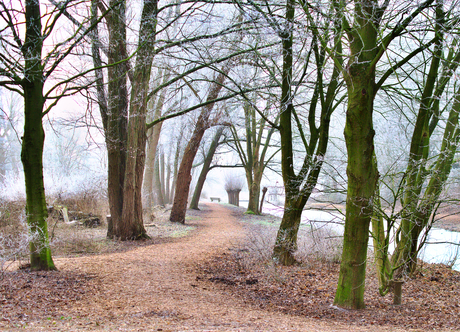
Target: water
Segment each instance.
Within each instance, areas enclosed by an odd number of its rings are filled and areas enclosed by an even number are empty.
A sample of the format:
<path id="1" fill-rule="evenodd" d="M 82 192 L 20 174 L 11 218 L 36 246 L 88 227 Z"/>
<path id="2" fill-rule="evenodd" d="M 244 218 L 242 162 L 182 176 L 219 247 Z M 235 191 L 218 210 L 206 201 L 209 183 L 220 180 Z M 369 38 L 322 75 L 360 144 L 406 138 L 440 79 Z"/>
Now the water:
<path id="1" fill-rule="evenodd" d="M 454 232 L 442 229 L 433 228 L 430 232 L 425 245 L 419 254 L 419 258 L 428 263 L 443 263 L 449 265 L 453 264 L 452 267 L 455 270 L 460 271 L 460 232 Z"/>
<path id="2" fill-rule="evenodd" d="M 451 265 L 454 270 L 460 271 L 460 233 L 441 229 L 433 228 L 430 232 L 425 245 L 419 254 L 419 258 L 428 263 L 441 263 Z M 305 224 L 307 223 L 316 228 L 325 227 L 334 231 L 338 234 L 343 234 L 343 228 L 344 216 L 337 212 L 330 212 L 318 210 L 305 210 L 302 214 L 302 223 Z M 269 203 L 264 203 L 263 212 L 277 216 L 282 217 L 284 212 L 284 208 L 279 206 L 273 205 Z"/>

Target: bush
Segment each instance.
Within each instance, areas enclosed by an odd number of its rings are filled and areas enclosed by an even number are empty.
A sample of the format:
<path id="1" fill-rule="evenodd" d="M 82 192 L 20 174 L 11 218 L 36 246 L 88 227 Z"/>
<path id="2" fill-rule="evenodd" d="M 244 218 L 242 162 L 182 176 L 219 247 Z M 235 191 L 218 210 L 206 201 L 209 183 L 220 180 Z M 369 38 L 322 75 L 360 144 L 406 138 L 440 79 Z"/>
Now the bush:
<path id="1" fill-rule="evenodd" d="M 25 217 L 24 206 L 18 212 L 18 207 L 22 204 L 14 204 L 17 202 L 2 202 L 0 213 L 2 214 L 2 222 L 0 226 L 0 273 L 2 276 L 8 267 L 18 261 L 28 261 L 29 253 L 29 241 L 30 239 L 25 222 Z"/>
<path id="2" fill-rule="evenodd" d="M 234 251 L 236 260 L 242 269 L 250 270 L 256 264 L 263 265 L 270 270 L 276 270 L 276 267 L 272 259 L 273 249 L 275 242 L 279 223 L 269 225 L 260 222 L 260 217 L 247 216 L 246 218 L 253 218 L 258 224 L 251 224 L 247 237 Z M 342 244 L 341 237 L 326 227 L 316 229 L 304 224 L 299 228 L 298 241 L 298 247 L 295 253 L 296 260 L 303 265 L 307 265 L 313 261 L 319 261 L 323 263 L 339 263 L 341 258 L 342 250 Z"/>
<path id="3" fill-rule="evenodd" d="M 12 227 L 14 228 L 19 226 L 23 224 L 23 220 L 25 215 L 25 200 L 12 200 L 0 199 L 0 228 L 8 227 Z"/>

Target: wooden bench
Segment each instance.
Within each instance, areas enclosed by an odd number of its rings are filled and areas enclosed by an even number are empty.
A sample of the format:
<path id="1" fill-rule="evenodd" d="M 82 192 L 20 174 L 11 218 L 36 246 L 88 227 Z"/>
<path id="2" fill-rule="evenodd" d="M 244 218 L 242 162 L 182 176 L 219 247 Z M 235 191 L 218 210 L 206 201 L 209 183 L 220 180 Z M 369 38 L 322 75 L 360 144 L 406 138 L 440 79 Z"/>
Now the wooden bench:
<path id="1" fill-rule="evenodd" d="M 211 202 L 213 202 L 215 200 L 219 202 L 220 202 L 220 197 L 210 197 Z"/>

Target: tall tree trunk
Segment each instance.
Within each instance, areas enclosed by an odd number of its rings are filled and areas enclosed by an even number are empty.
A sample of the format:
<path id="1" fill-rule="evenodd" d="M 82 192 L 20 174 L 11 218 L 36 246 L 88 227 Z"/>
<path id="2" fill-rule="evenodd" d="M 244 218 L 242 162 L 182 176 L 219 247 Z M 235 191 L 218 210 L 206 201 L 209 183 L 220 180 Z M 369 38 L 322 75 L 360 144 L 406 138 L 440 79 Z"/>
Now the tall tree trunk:
<path id="1" fill-rule="evenodd" d="M 392 277 L 393 272 L 388 255 L 389 245 L 389 238 L 385 236 L 385 230 L 384 221 L 382 215 L 378 213 L 375 213 L 381 210 L 381 205 L 378 186 L 376 187 L 377 194 L 375 200 L 374 215 L 373 215 L 371 220 L 372 224 L 372 233 L 374 257 L 375 266 L 378 275 L 379 287 L 379 294 L 385 296 L 389 289 L 389 283 Z"/>
<path id="2" fill-rule="evenodd" d="M 146 163 L 143 188 L 144 194 L 144 202 L 148 210 L 151 211 L 154 199 L 153 189 L 154 191 L 154 167 L 157 150 L 163 122 L 160 122 L 147 131 L 148 143 L 146 158 Z M 163 89 L 153 106 L 154 110 L 153 120 L 158 119 L 161 115 L 166 95 L 166 89 Z M 164 83 L 168 81 L 171 75 L 170 76 L 170 71 L 159 70 L 159 77 L 163 76 L 161 82 Z"/>
<path id="3" fill-rule="evenodd" d="M 25 73 L 22 85 L 24 92 L 24 105 L 25 121 L 21 155 L 25 178 L 27 222 L 31 238 L 29 242 L 30 250 L 30 261 L 32 270 L 57 270 L 52 259 L 50 250 L 47 224 L 46 220 L 48 216 L 45 198 L 43 175 L 43 149 L 45 136 L 42 123 L 44 102 L 43 91 L 44 78 L 41 60 L 42 46 L 40 1 L 27 0 L 25 17 L 26 21 L 26 33 L 23 51 L 25 62 Z"/>
<path id="4" fill-rule="evenodd" d="M 370 222 L 373 214 L 374 196 L 376 192 L 378 173 L 374 152 L 373 107 L 375 95 L 378 89 L 388 76 L 384 75 L 378 85 L 375 82 L 375 69 L 380 59 L 385 52 L 392 40 L 401 35 L 408 26 L 422 11 L 431 6 L 433 0 L 428 0 L 419 4 L 407 17 L 402 20 L 385 36 L 379 41 L 379 28 L 389 2 L 385 2 L 380 6 L 378 0 L 355 0 L 352 6 L 354 13 L 352 27 L 342 14 L 346 9 L 346 2 L 333 2 L 344 25 L 345 30 L 348 35 L 350 51 L 348 64 L 343 73 L 347 86 L 348 101 L 345 130 L 344 132 L 348 156 L 347 172 L 348 184 L 343 250 L 337 290 L 334 302 L 338 306 L 351 309 L 359 309 L 364 308 L 364 299 L 365 277 Z"/>
<path id="5" fill-rule="evenodd" d="M 364 292 L 370 222 L 373 211 L 373 197 L 375 193 L 378 176 L 374 154 L 373 105 L 375 93 L 375 72 L 374 61 L 376 56 L 377 40 L 376 12 L 378 5 L 376 0 L 369 1 L 355 1 L 355 23 L 351 32 L 353 39 L 350 43 L 350 61 L 344 74 L 347 85 L 348 101 L 345 130 L 345 138 L 348 155 L 347 169 L 348 183 L 343 249 L 338 285 L 334 302 L 337 306 L 353 309 L 364 308 Z"/>
<path id="6" fill-rule="evenodd" d="M 147 130 L 147 135 L 148 139 L 146 157 L 146 164 L 144 176 L 143 193 L 144 193 L 143 198 L 144 205 L 147 210 L 151 213 L 153 206 L 153 192 L 154 172 L 155 154 L 156 156 L 157 145 L 158 141 L 154 140 L 153 136 L 156 125 L 152 128 Z"/>
<path id="7" fill-rule="evenodd" d="M 174 201 L 170 217 L 170 221 L 175 222 L 185 223 L 185 219 L 187 204 L 189 190 L 192 177 L 191 172 L 193 162 L 202 138 L 206 129 L 206 125 L 207 119 L 204 119 L 206 115 L 201 114 L 198 120 L 197 126 L 194 131 L 185 150 L 178 172 Z"/>
<path id="8" fill-rule="evenodd" d="M 108 126 L 108 105 L 106 95 L 104 88 L 105 87 L 103 71 L 103 65 L 100 53 L 100 48 L 101 44 L 99 36 L 97 24 L 98 16 L 98 6 L 99 0 L 93 0 L 91 3 L 91 24 L 96 26 L 90 35 L 91 39 L 91 46 L 93 65 L 95 69 L 97 98 L 98 106 L 101 114 L 104 131 L 107 134 Z"/>
<path id="9" fill-rule="evenodd" d="M 335 303 L 343 307 L 355 309 L 364 308 L 364 290 L 370 221 L 372 216 L 372 199 L 375 192 L 378 175 L 374 160 L 374 148 L 373 141 L 374 133 L 372 121 L 374 73 L 373 68 L 369 74 L 358 70 L 354 76 L 350 70 L 350 75 L 347 79 L 348 89 L 348 104 L 345 136 L 348 154 L 348 164 L 347 168 L 348 182 L 348 189 L 346 205 L 346 215 L 343 250 L 338 287 L 335 299 Z"/>
<path id="10" fill-rule="evenodd" d="M 185 217 L 186 213 L 188 196 L 192 177 L 191 172 L 193 162 L 204 134 L 209 127 L 209 120 L 214 104 L 212 101 L 209 105 L 204 106 L 200 114 L 189 142 L 186 147 L 179 169 L 176 184 L 175 195 L 170 217 L 170 221 L 175 222 L 185 223 Z M 223 86 L 224 81 L 230 69 L 229 67 L 225 67 L 218 75 L 216 81 L 212 85 L 207 98 L 208 102 L 217 98 Z"/>
<path id="11" fill-rule="evenodd" d="M 200 174 L 198 179 L 192 199 L 190 205 L 191 209 L 199 210 L 198 205 L 202 190 L 204 184 L 212 162 L 216 149 L 217 149 L 219 140 L 223 133 L 224 127 L 219 127 L 216 132 L 210 146 L 208 151 Z"/>
<path id="12" fill-rule="evenodd" d="M 160 155 L 164 155 L 162 150 L 158 151 L 157 156 L 155 160 L 154 173 L 154 189 L 153 187 L 154 192 L 155 204 L 161 206 L 165 206 L 164 194 L 163 191 L 161 183 L 162 182 L 161 175 L 161 170 Z"/>
<path id="13" fill-rule="evenodd" d="M 249 193 L 249 199 L 246 213 L 253 214 L 260 214 L 259 206 L 260 186 L 263 174 L 266 166 L 274 156 L 267 157 L 267 154 L 271 139 L 276 129 L 274 125 L 266 132 L 266 125 L 267 121 L 262 116 L 258 121 L 256 117 L 256 112 L 251 103 L 246 102 L 244 106 L 245 124 L 246 134 L 245 138 L 246 144 L 246 149 L 244 149 L 238 136 L 238 131 L 233 127 L 231 128 L 234 139 L 235 148 L 244 167 Z M 279 115 L 274 122 L 276 126 L 279 120 Z M 256 99 L 253 103 L 257 103 Z"/>
<path id="14" fill-rule="evenodd" d="M 402 278 L 405 274 L 409 274 L 415 271 L 417 255 L 419 250 L 418 241 L 423 229 L 428 226 L 431 215 L 439 201 L 443 189 L 445 185 L 451 170 L 460 137 L 459 121 L 460 103 L 460 89 L 458 89 L 454 98 L 454 102 L 450 111 L 445 127 L 441 149 L 437 160 L 430 173 L 430 177 L 424 193 L 422 197 L 417 199 L 418 204 L 412 212 L 411 220 L 403 220 L 401 223 L 400 237 L 391 260 L 393 265 L 396 269 L 394 274 L 396 279 Z"/>
<path id="15" fill-rule="evenodd" d="M 164 195 L 165 203 L 170 204 L 171 202 L 170 194 L 171 190 L 171 153 L 168 154 L 168 159 L 166 164 L 167 170 L 166 169 L 165 187 L 165 191 Z"/>
<path id="16" fill-rule="evenodd" d="M 180 148 L 182 140 L 183 128 L 181 128 L 181 134 L 178 139 L 177 144 L 177 148 L 175 152 L 174 158 L 173 171 L 173 179 L 172 184 L 170 189 L 170 193 L 169 198 L 170 196 L 170 201 L 173 201 L 175 196 L 175 192 L 178 175 L 180 159 L 181 159 L 181 148 Z"/>
<path id="17" fill-rule="evenodd" d="M 315 89 L 310 104 L 308 120 L 310 138 L 308 144 L 293 105 L 292 85 L 293 41 L 292 30 L 289 35 L 283 38 L 283 70 L 280 123 L 281 148 L 282 158 L 281 164 L 283 180 L 286 194 L 283 218 L 278 231 L 273 253 L 274 260 L 283 265 L 290 265 L 295 262 L 294 253 L 297 247 L 297 236 L 303 209 L 317 183 L 328 144 L 330 121 L 337 92 L 339 72 L 338 66 L 334 66 L 331 80 L 326 95 L 322 94 L 325 88 L 322 75 L 318 74 Z M 296 174 L 294 167 L 294 154 L 292 140 L 293 135 L 292 124 L 295 120 L 298 131 L 302 137 L 306 154 L 301 170 Z M 325 51 L 318 47 L 319 33 L 316 28 L 312 28 L 314 35 L 312 42 L 312 50 L 315 55 L 318 71 L 320 73 L 325 65 Z M 337 53 L 337 62 L 341 63 L 341 37 L 340 28 L 336 27 L 334 33 L 334 49 Z M 295 1 L 287 0 L 286 19 L 293 26 Z M 316 110 L 318 101 L 321 101 L 320 124 L 318 128 L 316 124 L 317 115 Z"/>
<path id="18" fill-rule="evenodd" d="M 108 63 L 113 65 L 108 67 L 108 93 L 106 142 L 108 154 L 108 194 L 111 217 L 108 224 L 107 238 L 112 238 L 120 236 L 114 230 L 114 225 L 119 225 L 122 221 L 123 197 L 123 188 L 125 173 L 127 129 L 128 120 L 127 116 L 128 112 L 127 68 L 123 60 L 125 60 L 126 36 L 126 28 L 125 23 L 126 17 L 126 7 L 125 1 L 112 0 L 108 3 L 113 9 L 108 21 L 109 40 L 108 57 Z"/>
<path id="19" fill-rule="evenodd" d="M 123 192 L 124 196 L 123 201 L 122 222 L 113 227 L 114 236 L 122 240 L 139 239 L 148 237 L 145 229 L 143 225 L 142 193 L 142 189 L 145 161 L 146 135 L 147 96 L 153 59 L 153 53 L 157 20 L 157 0 L 144 0 L 144 4 L 141 19 L 141 25 L 139 35 L 139 44 L 134 73 L 133 78 L 130 105 L 130 119 L 128 126 L 126 165 Z"/>
<path id="20" fill-rule="evenodd" d="M 160 122 L 147 131 L 148 143 L 147 148 L 146 159 L 146 163 L 143 188 L 144 195 L 143 200 L 146 205 L 146 208 L 151 211 L 154 201 L 154 193 L 155 171 L 155 163 L 161 131 L 163 123 Z M 156 112 L 155 118 L 160 116 L 160 112 L 158 113 Z"/>
<path id="21" fill-rule="evenodd" d="M 160 174 L 160 179 L 161 179 L 160 183 L 161 191 L 163 195 L 163 199 L 165 199 L 166 193 L 165 195 L 166 190 L 166 186 L 165 175 L 166 174 L 165 167 L 166 167 L 165 160 L 165 153 L 161 153 L 159 156 Z"/>
<path id="22" fill-rule="evenodd" d="M 432 59 L 421 98 L 421 102 L 412 136 L 402 202 L 403 206 L 402 213 L 402 218 L 400 228 L 400 238 L 395 249 L 392 259 L 393 266 L 397 267 L 395 274 L 396 279 L 402 278 L 405 274 L 410 273 L 415 269 L 418 251 L 418 238 L 422 230 L 425 226 L 431 213 L 432 209 L 427 210 L 424 202 L 420 201 L 422 193 L 423 185 L 429 173 L 426 168 L 426 164 L 429 156 L 430 140 L 431 135 L 430 128 L 430 120 L 434 115 L 435 111 L 432 105 L 437 104 L 435 91 L 438 80 L 440 64 L 443 53 L 443 31 L 444 13 L 442 8 L 443 4 L 443 0 L 437 0 L 435 32 L 435 36 L 436 40 Z"/>

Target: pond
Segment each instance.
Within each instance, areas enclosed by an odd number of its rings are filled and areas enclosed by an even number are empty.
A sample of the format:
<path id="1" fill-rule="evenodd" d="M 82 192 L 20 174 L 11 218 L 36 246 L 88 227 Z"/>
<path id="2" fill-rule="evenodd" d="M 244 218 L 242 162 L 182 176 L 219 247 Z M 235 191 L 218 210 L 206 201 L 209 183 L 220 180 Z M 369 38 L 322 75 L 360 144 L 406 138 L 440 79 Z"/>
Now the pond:
<path id="1" fill-rule="evenodd" d="M 433 228 L 430 232 L 425 245 L 419 254 L 419 258 L 428 263 L 442 263 L 451 266 L 455 270 L 460 271 L 460 232 L 454 232 L 442 229 Z M 302 212 L 302 224 L 308 223 L 315 228 L 319 228 L 326 227 L 334 231 L 338 234 L 343 234 L 343 228 L 344 216 L 338 212 L 331 212 L 320 210 L 309 209 Z M 264 203 L 263 212 L 277 216 L 282 217 L 284 212 L 284 208 L 279 206 Z M 372 247 L 372 240 L 369 245 Z"/>

